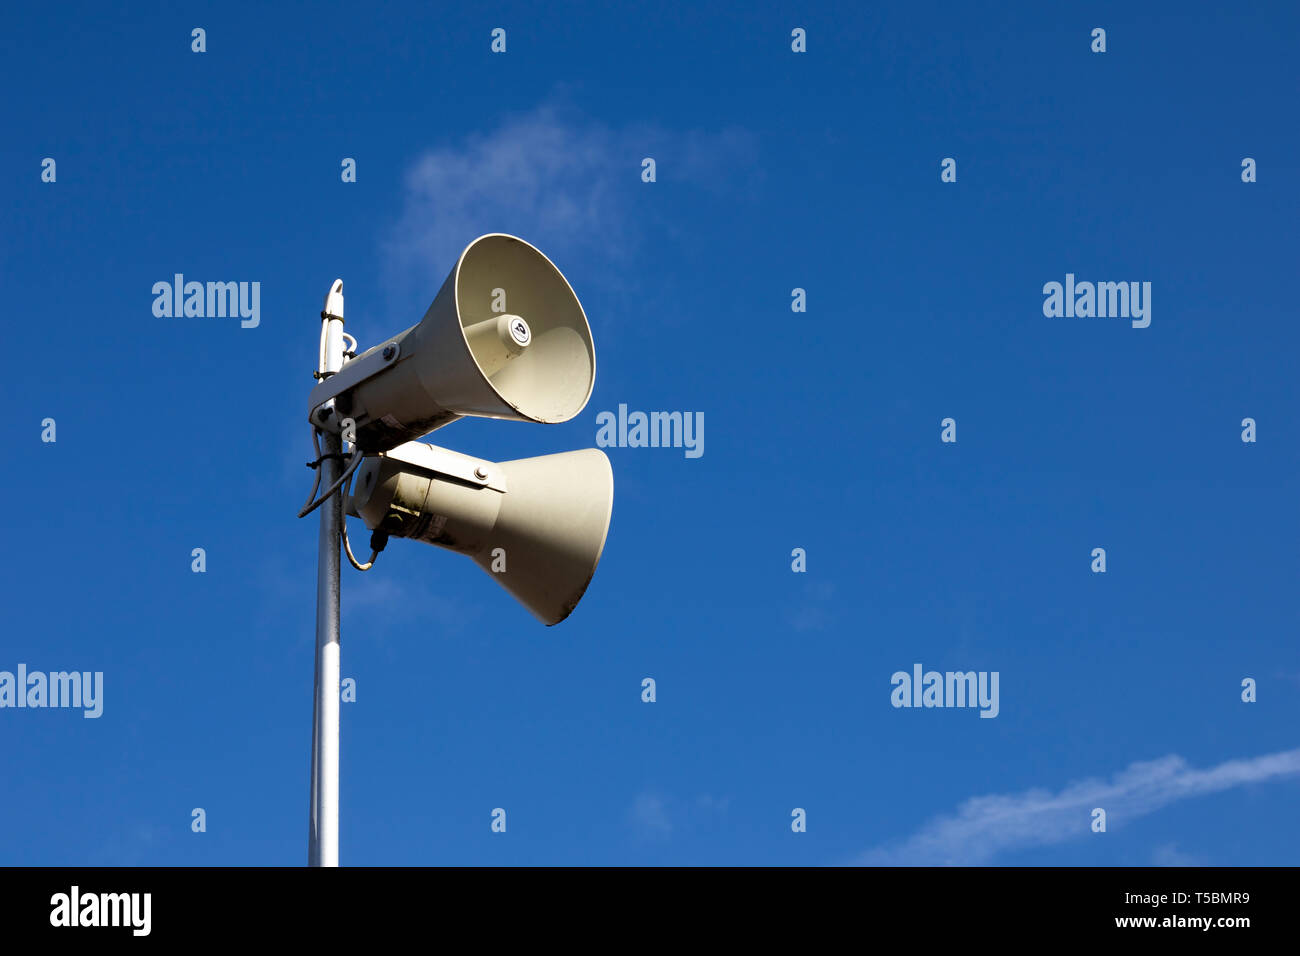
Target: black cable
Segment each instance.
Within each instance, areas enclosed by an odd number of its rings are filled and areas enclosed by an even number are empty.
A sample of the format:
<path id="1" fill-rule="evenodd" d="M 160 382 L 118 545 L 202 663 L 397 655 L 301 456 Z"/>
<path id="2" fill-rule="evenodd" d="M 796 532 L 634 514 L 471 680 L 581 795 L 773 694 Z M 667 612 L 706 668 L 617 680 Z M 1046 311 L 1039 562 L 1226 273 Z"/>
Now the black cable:
<path id="1" fill-rule="evenodd" d="M 364 457 L 359 448 L 351 453 L 351 461 L 342 474 L 321 497 L 303 508 L 298 514 L 299 518 L 305 517 L 334 495 L 353 474 L 360 465 Z M 319 480 L 319 468 L 317 474 Z"/>
<path id="2" fill-rule="evenodd" d="M 320 473 L 319 464 L 321 460 L 321 451 L 319 441 L 319 431 L 313 425 L 312 430 L 312 438 L 314 447 L 316 454 L 316 459 L 312 462 L 307 463 L 308 467 L 314 468 L 315 473 L 313 486 L 303 507 L 306 509 L 312 502 L 319 487 L 320 477 Z"/>
<path id="3" fill-rule="evenodd" d="M 345 518 L 341 530 L 341 535 L 345 553 L 353 567 L 360 571 L 366 571 L 372 568 L 379 553 L 383 551 L 389 538 L 389 532 L 379 529 L 373 531 L 371 539 L 371 555 L 365 564 L 359 563 L 351 549 L 347 528 L 347 523 Z M 350 490 L 350 479 L 349 487 L 340 493 L 347 494 Z"/>

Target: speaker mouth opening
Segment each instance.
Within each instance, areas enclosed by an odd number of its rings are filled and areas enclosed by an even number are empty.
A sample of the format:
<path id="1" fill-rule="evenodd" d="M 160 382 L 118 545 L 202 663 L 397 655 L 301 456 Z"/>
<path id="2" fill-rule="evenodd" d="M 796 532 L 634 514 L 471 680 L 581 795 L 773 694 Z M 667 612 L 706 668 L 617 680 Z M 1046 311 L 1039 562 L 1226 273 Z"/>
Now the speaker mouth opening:
<path id="1" fill-rule="evenodd" d="M 468 244 L 457 263 L 454 292 L 464 345 L 497 398 L 528 420 L 544 423 L 560 423 L 574 418 L 586 405 L 594 388 L 595 357 L 590 328 L 584 310 L 566 278 L 548 257 L 527 241 L 508 234 L 495 233 L 482 236 Z M 466 329 L 504 314 L 520 316 L 528 329 L 527 346 L 502 363 L 498 356 L 477 355 Z"/>

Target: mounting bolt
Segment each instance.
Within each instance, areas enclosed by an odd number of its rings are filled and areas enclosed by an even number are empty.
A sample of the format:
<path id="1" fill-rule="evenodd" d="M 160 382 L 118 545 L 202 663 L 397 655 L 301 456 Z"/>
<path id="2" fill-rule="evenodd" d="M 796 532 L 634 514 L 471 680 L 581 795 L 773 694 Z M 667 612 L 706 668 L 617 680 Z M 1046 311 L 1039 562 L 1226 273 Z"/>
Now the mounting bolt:
<path id="1" fill-rule="evenodd" d="M 486 480 L 488 477 L 488 472 L 481 466 L 477 466 L 474 471 L 474 475 L 481 480 Z"/>

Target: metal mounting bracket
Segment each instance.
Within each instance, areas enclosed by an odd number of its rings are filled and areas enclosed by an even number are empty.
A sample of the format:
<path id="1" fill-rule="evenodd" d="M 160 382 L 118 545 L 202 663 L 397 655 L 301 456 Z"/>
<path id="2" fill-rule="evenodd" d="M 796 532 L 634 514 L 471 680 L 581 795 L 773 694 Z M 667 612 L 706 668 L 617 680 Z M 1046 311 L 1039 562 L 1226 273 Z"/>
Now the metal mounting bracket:
<path id="1" fill-rule="evenodd" d="M 380 373 L 397 362 L 402 351 L 396 341 L 392 341 L 344 364 L 340 370 L 319 382 L 309 393 L 308 420 L 319 427 L 322 423 L 315 419 L 315 413 L 321 406 L 364 381 Z"/>

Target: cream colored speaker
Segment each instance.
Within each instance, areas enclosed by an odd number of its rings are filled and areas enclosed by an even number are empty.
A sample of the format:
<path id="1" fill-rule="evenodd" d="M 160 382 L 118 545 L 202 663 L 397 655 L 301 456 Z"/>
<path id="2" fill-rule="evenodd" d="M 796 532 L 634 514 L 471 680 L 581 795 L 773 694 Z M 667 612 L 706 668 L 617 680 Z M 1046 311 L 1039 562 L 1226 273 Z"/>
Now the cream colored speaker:
<path id="1" fill-rule="evenodd" d="M 587 403 L 595 381 L 595 354 L 590 330 L 584 311 L 568 281 L 545 255 L 522 239 L 501 233 L 482 236 L 467 246 L 420 323 L 358 356 L 350 365 L 368 369 L 386 355 L 387 367 L 341 394 L 336 401 L 339 417 L 354 419 L 358 446 L 369 452 L 383 451 L 421 436 L 465 415 L 558 424 L 576 416 Z"/>
<path id="2" fill-rule="evenodd" d="M 417 539 L 468 556 L 546 625 L 564 621 L 584 594 L 602 554 L 612 512 L 613 476 L 609 460 L 601 450 L 589 449 L 498 463 L 477 459 L 435 446 L 412 442 L 366 460 L 357 472 L 348 510 L 373 530 L 382 529 L 394 536 Z"/>

